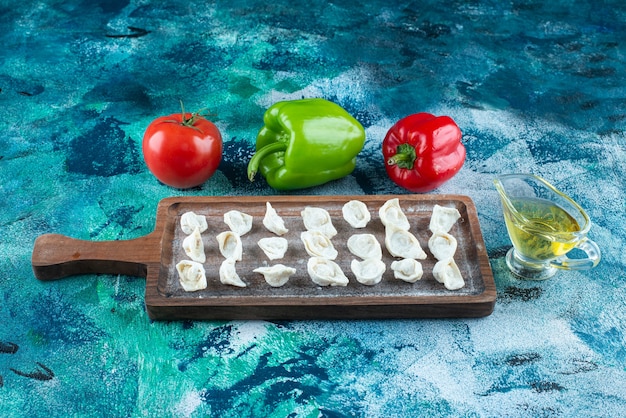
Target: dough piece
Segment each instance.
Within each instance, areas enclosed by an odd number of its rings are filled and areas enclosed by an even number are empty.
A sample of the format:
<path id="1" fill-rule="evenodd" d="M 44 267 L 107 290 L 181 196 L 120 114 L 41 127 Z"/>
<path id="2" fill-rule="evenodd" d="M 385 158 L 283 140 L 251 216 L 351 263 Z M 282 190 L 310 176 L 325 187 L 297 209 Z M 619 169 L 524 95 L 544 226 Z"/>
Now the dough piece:
<path id="1" fill-rule="evenodd" d="M 434 233 L 441 232 L 448 233 L 452 227 L 461 217 L 459 211 L 455 208 L 443 207 L 439 205 L 435 204 L 433 210 L 430 221 L 429 226 L 430 231 Z"/>
<path id="2" fill-rule="evenodd" d="M 197 226 L 193 232 L 193 233 L 184 238 L 182 245 L 184 250 L 187 255 L 192 260 L 203 264 L 206 260 L 206 256 L 204 250 L 204 246 L 202 238 L 200 231 Z"/>
<path id="3" fill-rule="evenodd" d="M 265 238 L 261 238 L 258 242 L 258 245 L 263 251 L 270 260 L 274 260 L 283 258 L 288 248 L 288 240 L 284 238 L 280 237 L 269 237 Z"/>
<path id="4" fill-rule="evenodd" d="M 183 260 L 176 264 L 176 269 L 179 275 L 179 280 L 182 287 L 185 291 L 190 292 L 205 289 L 207 285 L 205 270 L 201 263 L 188 260 Z"/>
<path id="5" fill-rule="evenodd" d="M 238 234 L 232 231 L 225 231 L 215 236 L 218 242 L 220 253 L 227 259 L 232 259 L 235 261 L 241 261 L 242 258 L 243 248 L 241 240 Z"/>
<path id="6" fill-rule="evenodd" d="M 380 283 L 383 275 L 386 270 L 386 265 L 381 259 L 368 259 L 361 261 L 354 259 L 351 263 L 351 269 L 355 276 L 357 281 L 362 284 L 371 286 Z"/>
<path id="7" fill-rule="evenodd" d="M 328 237 L 319 231 L 303 231 L 301 234 L 301 239 L 304 244 L 306 252 L 312 257 L 322 257 L 331 260 L 336 259 L 338 253 L 331 241 Z"/>
<path id="8" fill-rule="evenodd" d="M 454 236 L 444 232 L 439 232 L 434 233 L 430 238 L 428 242 L 428 246 L 431 252 L 436 259 L 441 261 L 446 259 L 453 258 L 457 248 L 457 241 Z"/>
<path id="9" fill-rule="evenodd" d="M 266 202 L 266 212 L 263 220 L 263 224 L 269 231 L 281 236 L 287 233 L 288 229 L 285 227 L 284 220 L 278 215 L 276 211 L 269 202 Z"/>
<path id="10" fill-rule="evenodd" d="M 408 231 L 392 227 L 387 227 L 385 233 L 385 245 L 390 254 L 395 257 L 402 258 L 426 259 L 427 255 L 421 247 L 416 237 Z"/>
<path id="11" fill-rule="evenodd" d="M 308 260 L 307 267 L 308 273 L 314 283 L 320 286 L 347 286 L 349 280 L 342 271 L 339 265 L 333 261 L 320 257 L 312 257 Z"/>
<path id="12" fill-rule="evenodd" d="M 326 209 L 307 206 L 301 213 L 305 228 L 309 231 L 318 231 L 320 232 L 330 239 L 338 233 L 332 222 L 330 215 Z"/>
<path id="13" fill-rule="evenodd" d="M 391 268 L 394 272 L 394 277 L 397 279 L 402 280 L 409 283 L 414 283 L 419 280 L 420 280 L 423 275 L 423 269 L 421 263 L 414 259 L 407 258 L 407 259 L 398 260 L 391 262 Z"/>
<path id="14" fill-rule="evenodd" d="M 449 290 L 457 290 L 464 287 L 465 283 L 460 271 L 453 259 L 448 259 L 446 260 L 438 261 L 433 268 L 433 275 L 438 282 L 443 284 Z"/>
<path id="15" fill-rule="evenodd" d="M 242 236 L 249 232 L 252 228 L 253 217 L 245 213 L 235 210 L 230 210 L 224 214 L 224 221 L 232 231 Z"/>
<path id="16" fill-rule="evenodd" d="M 400 207 L 398 198 L 394 198 L 387 201 L 379 210 L 379 216 L 381 221 L 385 227 L 395 227 L 395 228 L 407 231 L 410 229 L 410 225 L 406 216 Z"/>
<path id="17" fill-rule="evenodd" d="M 220 282 L 226 285 L 230 285 L 243 288 L 247 286 L 241 279 L 237 273 L 235 265 L 235 260 L 231 258 L 227 258 L 227 259 L 223 261 L 219 269 Z"/>
<path id="18" fill-rule="evenodd" d="M 184 233 L 188 235 L 194 232 L 195 228 L 199 228 L 200 234 L 208 229 L 208 226 L 205 215 L 199 215 L 191 211 L 183 214 L 180 220 L 181 228 Z"/>
<path id="19" fill-rule="evenodd" d="M 277 264 L 270 267 L 262 267 L 254 269 L 253 271 L 262 274 L 269 285 L 273 287 L 280 287 L 287 283 L 290 277 L 291 276 L 296 273 L 296 269 L 291 267 L 286 266 L 281 264 Z"/>
<path id="20" fill-rule="evenodd" d="M 373 234 L 354 234 L 347 240 L 347 247 L 352 254 L 362 259 L 382 259 L 382 249 L 380 244 Z"/>
<path id="21" fill-rule="evenodd" d="M 361 201 L 357 200 L 352 200 L 343 205 L 342 209 L 342 213 L 345 220 L 354 228 L 365 228 L 371 219 L 371 215 L 365 203 Z"/>

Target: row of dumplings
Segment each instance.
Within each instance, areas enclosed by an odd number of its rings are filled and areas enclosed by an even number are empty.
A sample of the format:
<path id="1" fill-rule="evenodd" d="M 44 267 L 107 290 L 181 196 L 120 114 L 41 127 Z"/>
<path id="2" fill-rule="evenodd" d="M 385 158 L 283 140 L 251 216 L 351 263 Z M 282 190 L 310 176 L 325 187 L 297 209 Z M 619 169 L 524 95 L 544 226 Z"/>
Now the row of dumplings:
<path id="1" fill-rule="evenodd" d="M 394 198 L 387 201 L 379 210 L 380 219 L 385 228 L 385 246 L 391 255 L 399 259 L 393 261 L 390 266 L 394 273 L 394 278 L 414 283 L 423 277 L 423 268 L 419 260 L 427 259 L 427 254 L 422 248 L 417 238 L 410 231 L 410 223 L 401 208 L 398 199 Z M 437 261 L 433 269 L 433 276 L 449 290 L 457 290 L 462 288 L 465 284 L 460 271 L 454 260 L 457 244 L 457 240 L 448 233 L 461 216 L 457 209 L 445 207 L 435 204 L 433 210 L 429 224 L 429 229 L 432 234 L 428 242 L 428 248 Z"/>
<path id="2" fill-rule="evenodd" d="M 306 252 L 310 257 L 307 263 L 307 271 L 312 281 L 319 286 L 346 286 L 349 280 L 335 260 L 338 253 L 331 240 L 337 233 L 329 213 L 323 208 L 306 206 L 301 214 L 305 229 L 300 236 Z M 399 259 L 390 263 L 395 278 L 412 283 L 422 278 L 423 270 L 420 261 L 427 257 L 415 236 L 409 232 L 410 225 L 399 204 L 399 200 L 395 198 L 386 202 L 379 210 L 380 219 L 385 228 L 385 246 L 391 255 Z M 453 258 L 456 250 L 456 239 L 447 233 L 461 216 L 455 208 L 446 208 L 435 204 L 429 228 L 433 234 L 428 243 L 430 251 L 438 259 L 432 272 L 436 280 L 452 291 L 464 286 L 463 278 Z M 186 292 L 207 288 L 206 275 L 203 264 L 206 260 L 201 233 L 209 229 L 205 217 L 188 211 L 181 218 L 181 229 L 187 235 L 182 244 L 184 251 L 191 260 L 182 260 L 176 265 L 181 285 Z M 242 260 L 243 250 L 241 237 L 252 229 L 252 216 L 235 210 L 224 213 L 224 222 L 231 229 L 217 235 L 218 247 L 224 259 L 219 269 L 220 283 L 241 287 L 247 286 L 236 273 L 236 262 Z M 347 239 L 348 250 L 359 259 L 352 259 L 351 269 L 358 282 L 367 285 L 374 285 L 380 282 L 387 268 L 382 259 L 382 248 L 375 235 L 366 233 L 355 233 Z M 262 225 L 276 236 L 261 238 L 257 244 L 271 261 L 283 258 L 288 248 L 288 240 L 283 237 L 288 231 L 283 220 L 268 201 Z M 351 200 L 342 207 L 343 218 L 355 229 L 365 228 L 372 218 L 367 207 L 362 201 Z M 262 274 L 269 286 L 282 287 L 297 270 L 279 263 L 268 267 L 259 267 L 252 271 Z"/>
<path id="3" fill-rule="evenodd" d="M 181 285 L 185 291 L 192 291 L 201 290 L 207 288 L 206 273 L 203 264 L 206 260 L 204 245 L 201 234 L 208 229 L 206 217 L 192 212 L 186 212 L 181 217 L 181 229 L 188 236 L 183 239 L 182 246 L 186 254 L 192 260 L 181 260 L 176 266 Z M 239 276 L 236 269 L 236 262 L 241 261 L 243 256 L 243 247 L 241 237 L 249 232 L 252 228 L 252 216 L 236 210 L 232 210 L 224 213 L 224 222 L 231 229 L 220 233 L 216 237 L 219 250 L 224 259 L 220 266 L 219 273 L 220 283 L 240 287 L 246 287 L 246 283 Z M 269 284 L 273 286 L 282 286 L 296 270 L 279 264 L 271 267 L 261 267 L 253 271 L 263 274 Z M 288 241 L 281 237 L 269 237 L 260 239 L 258 244 L 270 260 L 282 258 L 287 251 Z M 282 235 L 289 231 L 268 201 L 266 215 L 263 222 L 267 229 L 278 235 Z"/>

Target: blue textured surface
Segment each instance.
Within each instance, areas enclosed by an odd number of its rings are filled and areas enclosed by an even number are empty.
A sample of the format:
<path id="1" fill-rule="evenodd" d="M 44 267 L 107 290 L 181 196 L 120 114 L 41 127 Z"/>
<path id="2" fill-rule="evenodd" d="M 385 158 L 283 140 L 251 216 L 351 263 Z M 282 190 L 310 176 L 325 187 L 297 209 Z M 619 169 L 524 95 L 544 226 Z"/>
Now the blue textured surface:
<path id="1" fill-rule="evenodd" d="M 299 416 L 416 416 L 513 417 L 626 416 L 626 258 L 624 250 L 626 135 L 626 4 L 622 1 L 375 1 L 345 4 L 320 1 L 169 1 L 40 1 L 0 2 L 0 268 L 0 409 L 4 416 Z M 90 240 L 131 239 L 152 232 L 158 200 L 173 195 L 267 195 L 275 193 L 261 181 L 250 184 L 243 173 L 265 108 L 279 99 L 304 97 L 335 99 L 367 127 L 368 141 L 352 176 L 299 194 L 405 193 L 386 177 L 379 151 L 383 135 L 396 119 L 420 111 L 451 115 L 462 128 L 469 158 L 459 174 L 435 192 L 468 194 L 476 203 L 498 290 L 495 313 L 482 319 L 377 321 L 199 322 L 150 323 L 143 306 L 144 279 L 121 276 L 85 276 L 45 284 L 34 279 L 29 261 L 35 237 L 48 231 Z M 594 220 L 590 235 L 604 250 L 601 265 L 589 272 L 562 272 L 547 282 L 521 282 L 507 272 L 503 256 L 510 245 L 492 180 L 498 173 L 522 171 L 541 175 L 577 200 Z M 225 154 L 219 172 L 200 188 L 182 192 L 160 185 L 143 166 L 140 143 L 144 129 L 155 116 L 177 112 L 179 97 L 191 108 L 209 107 L 225 138 Z"/>

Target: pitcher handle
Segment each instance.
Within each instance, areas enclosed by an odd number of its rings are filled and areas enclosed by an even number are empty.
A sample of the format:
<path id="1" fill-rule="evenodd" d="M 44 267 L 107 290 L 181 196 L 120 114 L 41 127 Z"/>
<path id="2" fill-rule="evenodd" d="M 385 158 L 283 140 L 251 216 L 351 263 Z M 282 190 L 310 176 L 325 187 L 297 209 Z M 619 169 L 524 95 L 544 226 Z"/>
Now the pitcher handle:
<path id="1" fill-rule="evenodd" d="M 570 258 L 565 255 L 550 262 L 550 264 L 557 268 L 572 270 L 585 270 L 593 268 L 598 264 L 601 258 L 601 253 L 597 244 L 593 240 L 585 239 L 576 244 L 575 248 L 579 249 L 586 253 L 587 257 L 585 258 L 574 259 Z"/>

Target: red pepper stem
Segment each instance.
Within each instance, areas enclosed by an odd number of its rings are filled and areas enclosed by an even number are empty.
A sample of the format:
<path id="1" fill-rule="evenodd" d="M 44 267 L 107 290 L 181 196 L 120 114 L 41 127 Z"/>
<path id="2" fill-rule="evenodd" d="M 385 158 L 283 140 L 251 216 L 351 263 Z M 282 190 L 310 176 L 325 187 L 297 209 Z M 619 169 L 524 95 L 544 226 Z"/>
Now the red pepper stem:
<path id="1" fill-rule="evenodd" d="M 406 154 L 396 154 L 388 159 L 387 162 L 388 165 L 393 165 L 402 164 L 403 162 L 412 161 Z"/>
<path id="2" fill-rule="evenodd" d="M 287 147 L 287 143 L 283 142 L 274 142 L 267 145 L 256 151 L 256 152 L 252 157 L 249 162 L 247 170 L 247 176 L 250 181 L 254 181 L 259 165 L 264 158 L 270 154 L 278 152 L 284 152 Z"/>
<path id="3" fill-rule="evenodd" d="M 396 154 L 388 158 L 387 163 L 389 166 L 396 165 L 401 168 L 412 169 L 417 156 L 416 157 L 416 152 L 414 147 L 409 144 L 405 143 L 400 145 L 396 147 Z"/>

